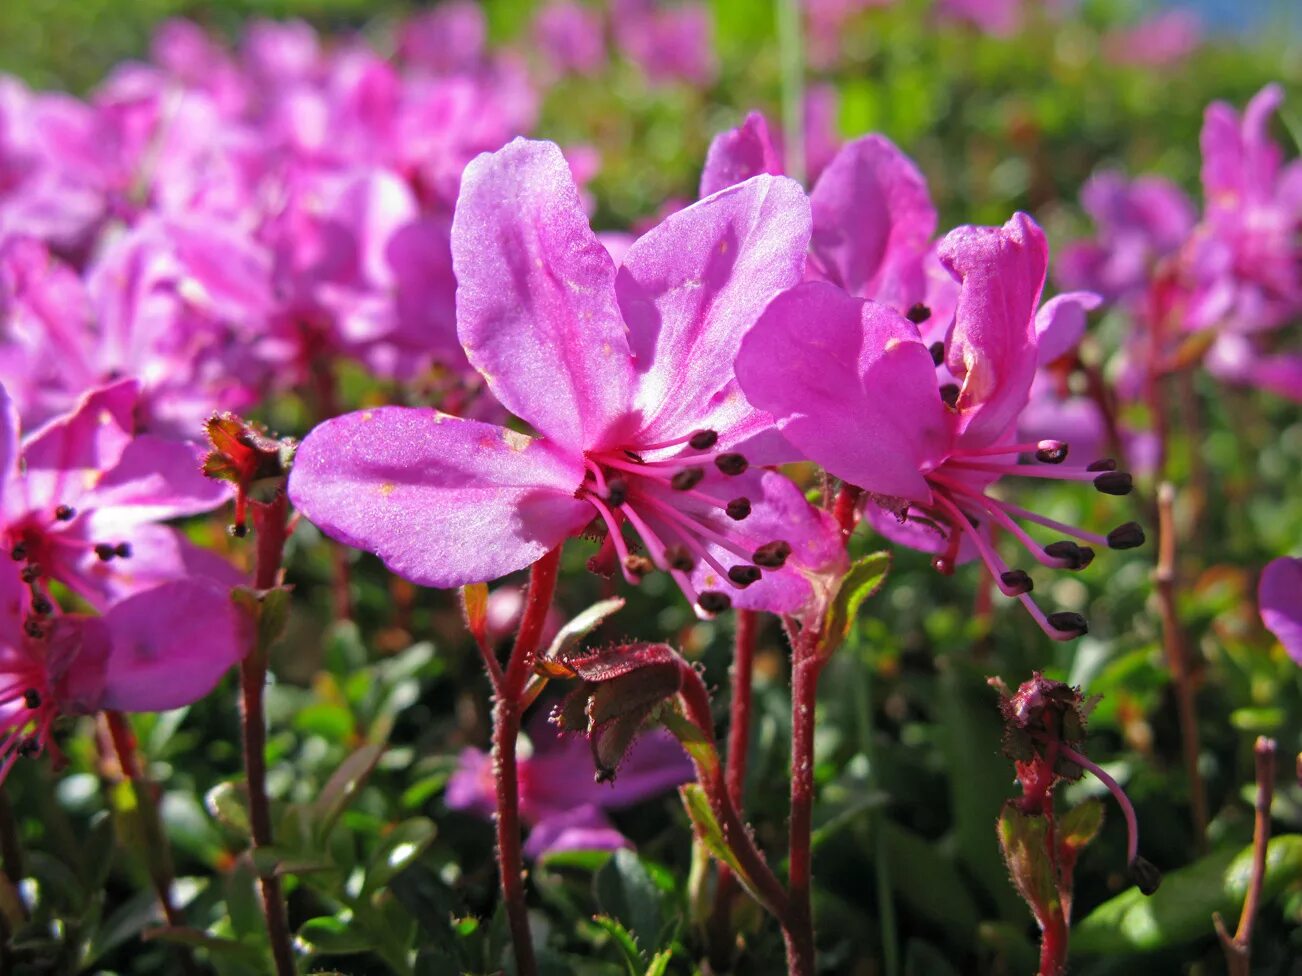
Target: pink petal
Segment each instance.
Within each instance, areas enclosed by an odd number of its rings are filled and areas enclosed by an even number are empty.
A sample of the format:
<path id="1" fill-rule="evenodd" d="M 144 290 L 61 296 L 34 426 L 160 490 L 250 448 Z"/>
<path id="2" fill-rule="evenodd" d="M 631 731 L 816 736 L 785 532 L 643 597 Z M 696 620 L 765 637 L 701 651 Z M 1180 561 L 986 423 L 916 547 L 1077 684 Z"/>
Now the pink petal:
<path id="1" fill-rule="evenodd" d="M 932 358 L 911 323 L 885 306 L 852 298 L 833 285 L 813 282 L 796 287 L 773 302 L 744 342 L 736 365 L 740 383 L 751 401 L 774 416 L 784 437 L 808 457 L 836 476 L 878 494 L 906 497 L 925 503 L 931 496 L 922 474 L 948 451 L 951 423 L 939 395 Z"/>
<path id="2" fill-rule="evenodd" d="M 1001 228 L 963 226 L 947 234 L 938 248 L 941 261 L 962 284 L 953 329 L 945 360 L 952 374 L 963 383 L 957 403 L 962 444 L 975 447 L 991 444 L 1008 429 L 1026 401 L 1037 364 L 1035 314 L 1046 275 L 1048 251 L 1043 232 L 1027 215 L 1018 213 Z"/>
<path id="3" fill-rule="evenodd" d="M 742 338 L 775 295 L 801 281 L 810 230 L 808 205 L 800 185 L 786 178 L 762 175 L 722 191 L 666 218 L 629 247 L 616 285 L 639 375 L 636 403 L 643 443 L 679 437 L 701 428 L 715 429 L 725 440 L 766 423 L 737 390 L 733 365 Z"/>
<path id="4" fill-rule="evenodd" d="M 131 546 L 131 556 L 103 562 L 91 549 L 82 550 L 75 562 L 70 559 L 66 565 L 57 563 L 50 568 L 49 573 L 61 579 L 95 608 L 102 610 L 120 600 L 171 581 L 195 577 L 213 581 L 227 589 L 246 582 L 246 576 L 218 554 L 191 542 L 178 530 L 164 525 L 142 524 L 134 519 L 130 510 L 111 509 L 90 514 L 86 534 L 89 541 L 116 544 L 124 542 Z"/>
<path id="5" fill-rule="evenodd" d="M 159 521 L 209 511 L 225 503 L 232 495 L 229 485 L 206 477 L 202 470 L 205 451 L 196 444 L 165 440 L 149 435 L 140 435 L 133 439 L 122 453 L 118 463 L 100 479 L 83 503 L 85 507 L 99 510 L 121 510 L 118 517 L 140 522 Z"/>
<path id="6" fill-rule="evenodd" d="M 301 513 L 333 538 L 377 554 L 393 572 L 424 586 L 449 587 L 493 579 L 526 567 L 591 520 L 592 508 L 573 497 L 583 478 L 582 460 L 545 440 L 533 439 L 494 425 L 457 418 L 426 409 L 389 407 L 344 415 L 314 428 L 299 448 L 289 482 L 289 496 Z"/>
<path id="7" fill-rule="evenodd" d="M 765 117 L 760 112 L 750 112 L 741 126 L 716 135 L 709 146 L 700 185 L 700 194 L 702 198 L 761 174 L 783 175 L 782 159 L 774 146 Z"/>
<path id="8" fill-rule="evenodd" d="M 524 847 L 525 857 L 536 859 L 550 852 L 577 850 L 612 850 L 632 847 L 632 843 L 617 830 L 598 806 L 584 805 L 575 807 L 562 813 L 553 814 L 537 822 L 532 828 Z"/>
<path id="9" fill-rule="evenodd" d="M 134 427 L 133 415 L 139 388 L 134 380 L 124 380 L 86 393 L 71 411 L 54 419 L 24 440 L 23 455 L 26 473 L 22 480 L 27 510 L 55 501 L 71 502 L 92 486 L 100 473 L 112 468 L 118 463 L 131 440 Z M 5 499 L 11 513 L 18 499 Z"/>
<path id="10" fill-rule="evenodd" d="M 1259 605 L 1263 623 L 1280 641 L 1287 652 L 1298 664 L 1302 666 L 1302 559 L 1283 557 L 1269 563 L 1262 572 L 1258 592 Z"/>
<path id="11" fill-rule="evenodd" d="M 1057 296 L 1044 304 L 1035 315 L 1035 330 L 1038 344 L 1037 363 L 1042 366 L 1053 361 L 1076 348 L 1086 331 L 1086 313 L 1095 309 L 1102 303 L 1102 297 L 1092 292 L 1080 291 Z"/>
<path id="12" fill-rule="evenodd" d="M 168 583 L 125 600 L 112 607 L 105 616 L 113 643 L 107 667 L 103 708 L 130 711 L 163 711 L 189 704 L 208 694 L 228 669 L 243 657 L 249 645 L 249 621 L 233 602 L 227 589 L 206 581 L 190 580 Z"/>
<path id="13" fill-rule="evenodd" d="M 922 299 L 925 288 L 922 264 L 938 221 L 925 179 L 914 163 L 892 143 L 880 135 L 868 135 L 845 145 L 823 172 L 810 195 L 814 224 L 812 251 L 828 278 L 855 296 L 888 303 L 902 311 Z"/>
<path id="14" fill-rule="evenodd" d="M 560 445 L 579 448 L 593 447 L 627 409 L 633 376 L 624 327 L 614 298 L 614 264 L 591 230 L 566 160 L 554 144 L 517 139 L 495 153 L 480 156 L 465 169 L 452 229 L 453 264 L 457 280 L 457 315 L 461 341 L 472 364 L 480 371 L 504 406 Z"/>

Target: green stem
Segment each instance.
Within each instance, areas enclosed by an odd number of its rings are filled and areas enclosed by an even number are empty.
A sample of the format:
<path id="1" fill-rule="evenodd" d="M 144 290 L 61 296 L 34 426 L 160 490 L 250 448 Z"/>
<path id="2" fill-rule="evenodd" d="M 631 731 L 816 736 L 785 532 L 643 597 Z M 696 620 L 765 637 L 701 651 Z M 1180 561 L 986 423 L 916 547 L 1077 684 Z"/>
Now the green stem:
<path id="1" fill-rule="evenodd" d="M 782 109 L 786 174 L 802 184 L 806 176 L 804 102 L 804 43 L 801 15 L 801 5 L 795 0 L 775 0 L 782 84 Z"/>

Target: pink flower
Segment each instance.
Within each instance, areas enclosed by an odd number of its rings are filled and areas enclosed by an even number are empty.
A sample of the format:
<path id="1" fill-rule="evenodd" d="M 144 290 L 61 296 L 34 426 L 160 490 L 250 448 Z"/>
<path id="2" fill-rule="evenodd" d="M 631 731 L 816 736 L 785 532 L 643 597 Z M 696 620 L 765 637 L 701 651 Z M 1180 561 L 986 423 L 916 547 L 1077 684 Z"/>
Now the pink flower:
<path id="1" fill-rule="evenodd" d="M 215 554 L 189 543 L 179 532 L 160 523 L 167 519 L 209 511 L 228 500 L 227 488 L 202 476 L 201 455 L 198 446 L 133 435 L 137 384 L 127 380 L 86 393 L 72 412 L 56 417 L 20 441 L 17 418 L 7 394 L 0 393 L 0 497 L 2 504 L 4 549 L 23 570 L 28 583 L 49 597 L 47 580 L 58 581 L 98 609 L 164 582 L 199 575 L 229 584 L 239 579 L 233 568 Z"/>
<path id="2" fill-rule="evenodd" d="M 595 780 L 591 751 L 582 737 L 563 735 L 543 722 L 536 722 L 531 732 L 532 752 L 522 755 L 519 762 L 520 812 L 531 831 L 524 848 L 526 856 L 537 858 L 554 851 L 594 849 L 601 850 L 633 846 L 611 823 L 605 812 L 631 806 L 693 779 L 694 771 L 679 743 L 666 732 L 657 729 L 638 738 L 620 765 L 619 775 L 602 783 Z M 463 750 L 445 791 L 446 806 L 490 819 L 495 813 L 495 784 L 490 756 L 474 748 Z"/>
<path id="3" fill-rule="evenodd" d="M 612 16 L 616 40 L 622 52 L 645 73 L 651 82 L 680 81 L 699 86 L 709 85 L 714 81 L 718 68 L 712 48 L 712 25 L 708 10 L 696 0 L 613 0 Z"/>
<path id="4" fill-rule="evenodd" d="M 0 782 L 19 756 L 33 756 L 52 746 L 52 727 L 60 716 L 89 714 L 102 709 L 122 711 L 164 711 L 188 705 L 210 692 L 226 670 L 243 657 L 248 645 L 247 622 L 232 601 L 228 589 L 206 580 L 188 579 L 165 583 L 114 604 L 100 617 L 60 614 L 38 584 L 27 582 L 17 563 L 7 560 L 0 564 Z"/>
<path id="5" fill-rule="evenodd" d="M 945 341 L 927 345 L 913 322 L 882 304 L 858 299 L 829 284 L 811 281 L 778 297 L 743 342 L 736 374 L 752 402 L 773 414 L 784 437 L 812 461 L 871 494 L 870 516 L 880 531 L 907 545 L 937 553 L 936 568 L 948 574 L 959 560 L 979 555 L 1005 594 L 1018 597 L 1049 636 L 1065 640 L 1085 633 L 1085 621 L 1076 613 L 1044 614 L 1031 599 L 1032 580 L 1026 572 L 1006 566 L 982 527 L 995 524 L 1022 542 L 1034 559 L 1051 568 L 1081 569 L 1093 559 L 1092 544 L 1126 549 L 1144 541 L 1139 527 L 1131 522 L 1104 536 L 1063 524 L 987 494 L 987 489 L 1005 475 L 1091 481 L 1101 492 L 1128 494 L 1131 477 L 1104 461 L 1085 468 L 1059 468 L 1068 447 L 1057 439 L 1018 444 L 1014 434 L 1038 366 L 1040 345 L 1056 341 L 1052 302 L 1040 328 L 1036 314 L 1047 265 L 1047 246 L 1041 229 L 1020 213 L 1001 228 L 961 227 L 945 236 L 938 249 L 939 259 L 961 285 L 954 323 Z M 1020 527 L 1019 520 L 1041 524 L 1088 544 L 1064 540 L 1042 548 Z M 1041 464 L 1018 464 L 1013 457 L 1032 453 Z"/>
<path id="6" fill-rule="evenodd" d="M 423 409 L 383 408 L 339 417 L 311 431 L 298 451 L 289 484 L 290 497 L 302 513 L 335 538 L 379 554 L 392 570 L 416 583 L 444 588 L 496 578 L 525 567 L 595 520 L 607 533 L 596 566 L 621 571 L 631 583 L 653 567 L 668 571 L 702 613 L 716 612 L 731 604 L 793 612 L 809 599 L 813 581 L 844 559 L 836 531 L 786 478 L 750 466 L 772 421 L 749 404 L 736 383 L 732 364 L 743 335 L 773 296 L 800 280 L 809 231 L 808 208 L 797 184 L 764 176 L 710 197 L 670 217 L 630 246 L 619 269 L 591 230 L 566 161 L 555 145 L 517 140 L 467 167 L 452 233 L 460 337 L 468 357 L 505 408 L 530 424 L 538 436 Z M 640 539 L 647 557 L 634 554 L 622 534 L 626 523 Z"/>
<path id="7" fill-rule="evenodd" d="M 1302 666 L 1302 559 L 1282 557 L 1269 563 L 1262 572 L 1259 584 L 1258 597 L 1261 617 L 1264 625 L 1275 635 L 1295 662 Z"/>
<path id="8" fill-rule="evenodd" d="M 1121 64 L 1160 68 L 1176 65 L 1190 56 L 1203 42 L 1203 26 L 1200 18 L 1192 9 L 1176 8 L 1152 14 L 1134 25 L 1109 32 L 1103 39 L 1104 52 L 1111 61 Z"/>
<path id="9" fill-rule="evenodd" d="M 563 76 L 567 74 L 590 75 L 598 72 L 606 63 L 606 46 L 601 15 L 596 9 L 572 0 L 551 0 L 535 17 L 533 28 L 536 43 L 554 74 Z"/>

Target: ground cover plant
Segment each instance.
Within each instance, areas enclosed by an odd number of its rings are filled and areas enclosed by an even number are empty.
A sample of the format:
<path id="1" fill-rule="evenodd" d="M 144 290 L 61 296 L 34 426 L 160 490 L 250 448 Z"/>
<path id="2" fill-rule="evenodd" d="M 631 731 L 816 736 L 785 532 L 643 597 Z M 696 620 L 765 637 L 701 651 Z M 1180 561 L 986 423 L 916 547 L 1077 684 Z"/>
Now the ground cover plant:
<path id="1" fill-rule="evenodd" d="M 262 6 L 154 1 L 2 8 L 0 16 L 0 232 L 0 815 L 0 973 L 695 974 L 1283 973 L 1302 972 L 1302 423 L 1302 39 L 1287 8 L 1227 33 L 1186 10 L 1024 0 L 570 0 Z"/>

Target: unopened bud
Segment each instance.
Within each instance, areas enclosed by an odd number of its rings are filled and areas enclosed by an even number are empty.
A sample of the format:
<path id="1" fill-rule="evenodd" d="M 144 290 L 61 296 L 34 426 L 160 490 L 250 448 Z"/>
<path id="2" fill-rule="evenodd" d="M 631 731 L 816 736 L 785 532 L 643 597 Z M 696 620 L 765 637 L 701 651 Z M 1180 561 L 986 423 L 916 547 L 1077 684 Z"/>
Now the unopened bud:
<path id="1" fill-rule="evenodd" d="M 1133 488 L 1133 481 L 1131 475 L 1127 472 L 1111 471 L 1100 474 L 1094 479 L 1093 483 L 1097 490 L 1104 493 L 1121 496 L 1129 494 Z"/>
<path id="2" fill-rule="evenodd" d="M 746 564 L 732 566 L 728 571 L 729 579 L 738 586 L 744 588 L 759 580 L 762 575 L 760 569 L 755 566 Z"/>
<path id="3" fill-rule="evenodd" d="M 1050 440 L 1042 440 L 1037 445 L 1035 456 L 1040 463 L 1055 464 L 1062 463 L 1068 455 L 1068 444 L 1062 441 Z"/>
<path id="4" fill-rule="evenodd" d="M 724 474 L 730 476 L 736 476 L 745 472 L 748 467 L 748 462 L 744 455 L 734 452 L 728 452 L 716 456 L 715 461 L 716 467 Z"/>
<path id="5" fill-rule="evenodd" d="M 1145 542 L 1145 535 L 1141 526 L 1134 522 L 1129 522 L 1115 528 L 1107 534 L 1108 545 L 1113 549 L 1127 549 L 1139 547 Z"/>
<path id="6" fill-rule="evenodd" d="M 687 491 L 693 489 L 703 480 L 705 473 L 702 467 L 689 467 L 680 470 L 671 477 L 671 488 L 680 491 Z"/>
<path id="7" fill-rule="evenodd" d="M 736 521 L 742 521 L 750 515 L 752 509 L 751 502 L 746 497 L 738 497 L 728 502 L 725 508 L 725 511 L 728 517 Z"/>
<path id="8" fill-rule="evenodd" d="M 718 440 L 718 432 L 709 429 L 699 431 L 692 435 L 689 441 L 689 446 L 696 450 L 701 451 L 708 450 L 716 444 Z"/>
<path id="9" fill-rule="evenodd" d="M 792 550 L 791 546 L 788 542 L 781 540 L 775 540 L 756 549 L 752 555 L 753 562 L 760 567 L 775 569 L 780 568 L 784 565 Z"/>

